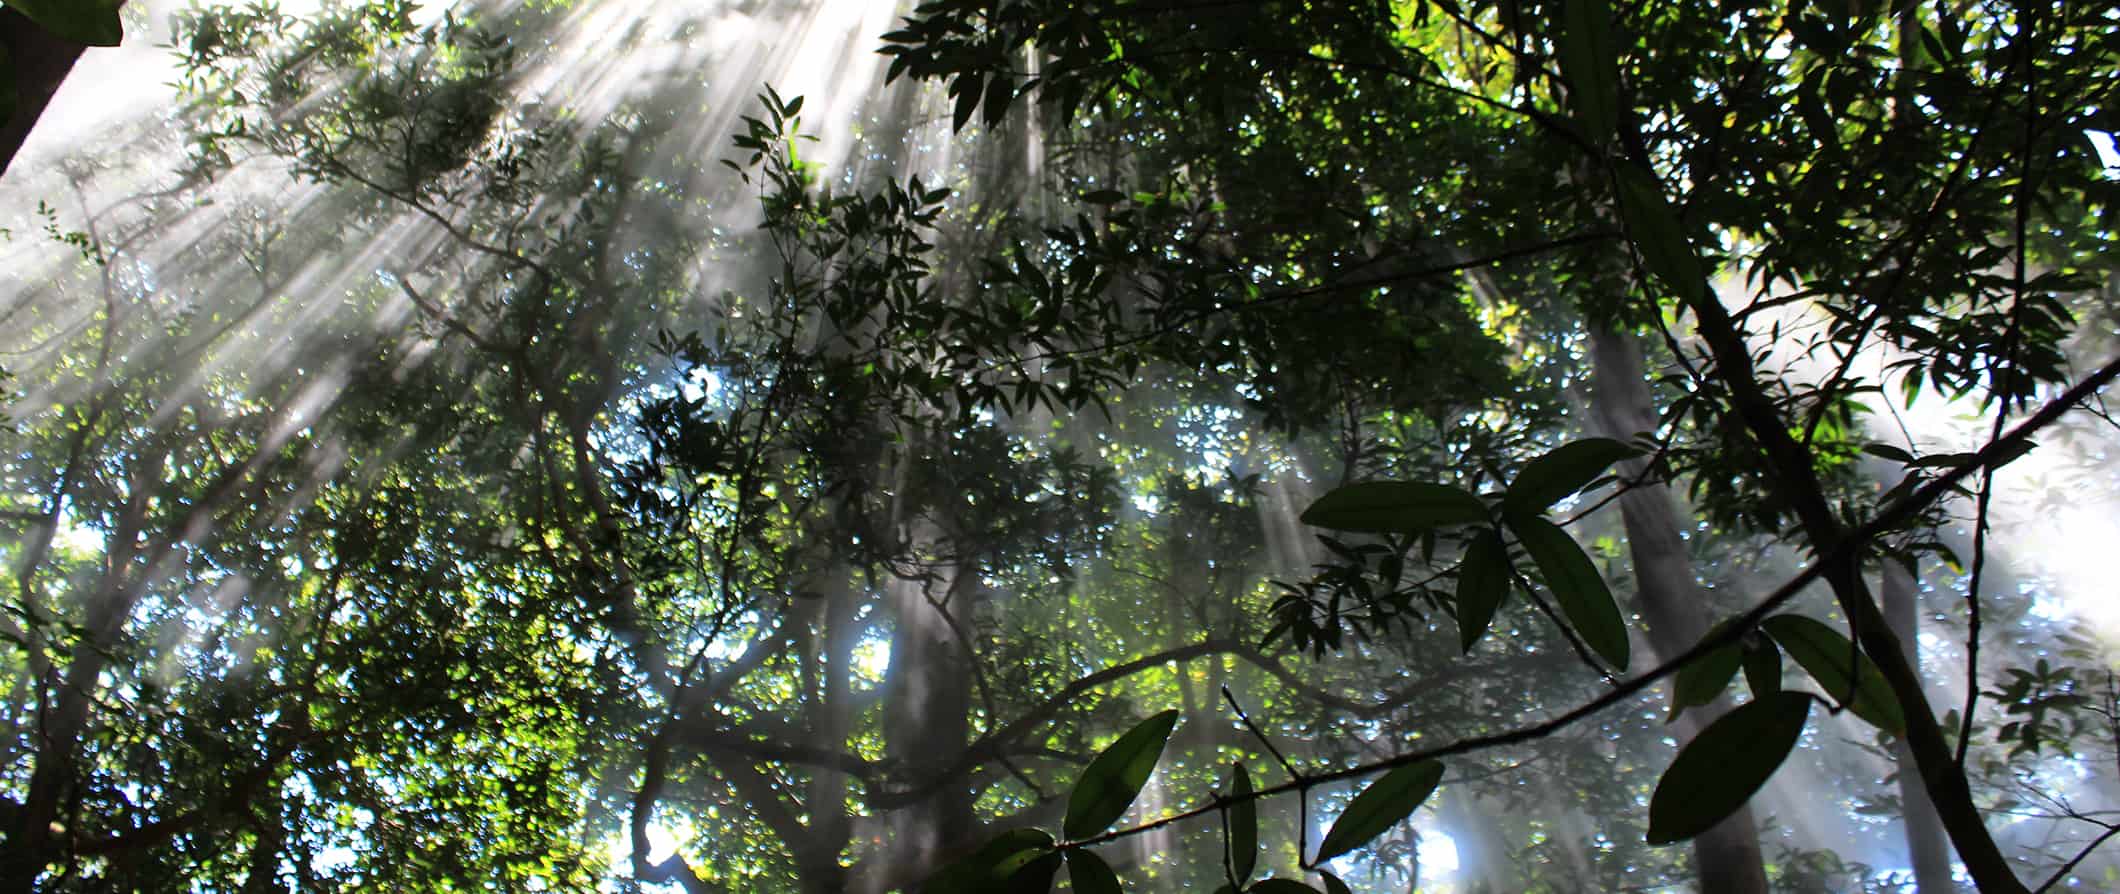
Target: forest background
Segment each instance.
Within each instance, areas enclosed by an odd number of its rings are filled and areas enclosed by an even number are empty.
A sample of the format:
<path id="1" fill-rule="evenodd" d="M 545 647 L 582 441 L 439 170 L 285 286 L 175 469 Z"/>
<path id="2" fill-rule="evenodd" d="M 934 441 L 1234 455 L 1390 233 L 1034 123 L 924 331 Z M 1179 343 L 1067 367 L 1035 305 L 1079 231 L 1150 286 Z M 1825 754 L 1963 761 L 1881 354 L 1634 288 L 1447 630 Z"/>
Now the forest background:
<path id="1" fill-rule="evenodd" d="M 1539 890 L 2031 890 L 2114 887 L 2120 742 L 2109 575 L 2113 426 L 2097 393 L 2117 373 L 2111 232 L 2117 14 L 2096 4 L 1237 2 L 638 3 L 629 1 L 176 5 L 5 1 L 13 122 L 38 128 L 6 170 L 8 429 L 0 485 L 9 584 L 0 629 L 0 890 L 1026 890 Z"/>

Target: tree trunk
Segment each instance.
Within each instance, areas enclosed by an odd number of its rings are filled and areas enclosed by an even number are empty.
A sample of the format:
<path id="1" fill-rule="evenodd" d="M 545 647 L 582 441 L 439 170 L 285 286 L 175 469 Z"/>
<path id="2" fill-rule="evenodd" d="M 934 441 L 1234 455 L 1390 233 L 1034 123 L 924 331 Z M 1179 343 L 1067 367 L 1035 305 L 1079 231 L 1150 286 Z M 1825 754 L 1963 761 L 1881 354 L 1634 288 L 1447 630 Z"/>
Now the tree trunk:
<path id="1" fill-rule="evenodd" d="M 1638 587 L 1638 603 L 1648 621 L 1648 637 L 1655 652 L 1662 656 L 1677 655 L 1696 644 L 1708 631 L 1707 595 L 1695 576 L 1672 493 L 1661 483 L 1641 483 L 1630 488 L 1618 499 Z M 1594 413 L 1604 432 L 1624 440 L 1657 428 L 1657 418 L 1638 341 L 1633 335 L 1594 325 L 1589 336 L 1596 388 Z M 1768 890 L 1762 855 L 1749 808 L 1742 809 L 1693 841 L 1701 890 L 1734 894 L 1764 894 Z M 1724 698 L 1685 714 L 1676 722 L 1678 739 L 1689 741 L 1702 725 L 1730 707 Z M 1647 460 L 1632 460 L 1621 466 L 1627 476 L 1640 476 Z"/>
<path id="2" fill-rule="evenodd" d="M 1897 779 L 1903 806 L 1903 818 L 1911 862 L 1919 894 L 1948 894 L 1957 890 L 1952 875 L 1952 853 L 1942 822 L 1921 781 L 1921 777 L 1905 740 L 1901 739 L 1893 746 L 1900 768 Z M 1918 581 L 1912 571 L 1898 562 L 1888 559 L 1883 562 L 1881 589 L 1882 608 L 1895 634 L 1906 647 L 1909 661 L 1918 676 L 1920 669 L 1918 642 Z"/>

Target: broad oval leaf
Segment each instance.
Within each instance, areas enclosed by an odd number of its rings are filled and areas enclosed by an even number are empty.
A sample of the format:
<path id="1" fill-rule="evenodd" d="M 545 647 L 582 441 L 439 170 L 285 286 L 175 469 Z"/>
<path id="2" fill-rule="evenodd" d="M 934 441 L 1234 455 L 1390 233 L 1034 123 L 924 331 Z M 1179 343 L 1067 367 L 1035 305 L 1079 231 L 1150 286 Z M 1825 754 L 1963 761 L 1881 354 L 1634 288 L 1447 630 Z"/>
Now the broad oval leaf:
<path id="1" fill-rule="evenodd" d="M 1316 890 L 1306 885 L 1296 881 L 1279 878 L 1269 878 L 1249 887 L 1247 891 L 1253 894 L 1319 894 Z"/>
<path id="2" fill-rule="evenodd" d="M 1063 863 L 1063 855 L 1057 851 L 1050 851 L 1033 857 L 1003 877 L 1002 887 L 996 890 L 995 894 L 1047 894 L 1051 889 L 1053 880 Z"/>
<path id="3" fill-rule="evenodd" d="M 91 46 L 115 47 L 121 43 L 123 32 L 120 10 L 121 0 L 0 0 L 34 22 L 65 40 Z"/>
<path id="4" fill-rule="evenodd" d="M 1308 525 L 1355 532 L 1413 534 L 1448 525 L 1478 523 L 1490 520 L 1487 507 L 1477 496 L 1456 487 L 1432 483 L 1379 481 L 1359 483 L 1336 488 L 1313 503 L 1302 514 L 1301 521 Z"/>
<path id="5" fill-rule="evenodd" d="M 1667 720 L 1674 719 L 1685 709 L 1711 703 L 1727 688 L 1740 669 L 1744 655 L 1742 643 L 1734 642 L 1713 650 L 1689 663 L 1678 672 L 1673 685 L 1672 704 Z M 1721 635 L 1734 618 L 1718 624 L 1705 635 L 1703 639 L 1712 639 Z"/>
<path id="6" fill-rule="evenodd" d="M 1494 615 L 1511 590 L 1512 571 L 1506 549 L 1498 529 L 1488 528 L 1477 534 L 1462 557 L 1456 591 L 1456 611 L 1462 648 L 1468 652 L 1490 626 Z"/>
<path id="7" fill-rule="evenodd" d="M 1630 165 L 1620 165 L 1617 174 L 1618 196 L 1628 235 L 1641 255 L 1644 265 L 1670 288 L 1681 301 L 1690 305 L 1706 299 L 1706 283 L 1700 261 L 1682 227 L 1676 211 L 1666 200 L 1660 188 L 1649 174 Z"/>
<path id="8" fill-rule="evenodd" d="M 1666 844 L 1692 839 L 1740 808 L 1774 773 L 1802 735 L 1813 696 L 1798 692 L 1780 692 L 1747 702 L 1714 721 L 1682 748 L 1659 782 L 1650 803 L 1648 844 Z"/>
<path id="9" fill-rule="evenodd" d="M 1239 762 L 1233 766 L 1230 793 L 1233 803 L 1229 806 L 1226 817 L 1229 833 L 1228 844 L 1233 875 L 1240 881 L 1249 879 L 1255 868 L 1258 848 L 1257 833 L 1257 802 L 1253 798 L 1254 786 L 1246 768 Z"/>
<path id="10" fill-rule="evenodd" d="M 1782 665 L 1780 650 L 1770 638 L 1759 637 L 1748 645 L 1743 655 L 1743 668 L 1747 684 L 1755 698 L 1781 691 Z"/>
<path id="11" fill-rule="evenodd" d="M 1068 850 L 1066 858 L 1072 890 L 1080 894 L 1121 894 L 1123 889 L 1114 871 L 1094 852 L 1081 848 Z"/>
<path id="12" fill-rule="evenodd" d="M 1316 858 L 1320 864 L 1365 844 L 1410 815 L 1433 793 L 1442 779 L 1444 768 L 1440 762 L 1428 760 L 1394 769 L 1367 787 L 1352 800 L 1324 837 Z"/>
<path id="13" fill-rule="evenodd" d="M 1617 94 L 1618 60 L 1611 33 L 1610 14 L 1603 0 L 1565 0 L 1559 50 L 1560 60 L 1570 88 L 1569 98 L 1594 143 L 1602 144 L 1613 137 L 1617 124 Z"/>
<path id="14" fill-rule="evenodd" d="M 1086 768 L 1071 794 L 1062 830 L 1069 839 L 1080 839 L 1099 833 L 1123 816 L 1151 774 L 1178 719 L 1179 711 L 1171 710 L 1159 713 L 1139 723 L 1102 752 Z"/>
<path id="15" fill-rule="evenodd" d="M 1542 517 L 1515 514 L 1507 521 L 1541 572 L 1562 613 L 1588 647 L 1613 666 L 1624 670 L 1631 651 L 1624 619 L 1594 563 L 1566 531 Z"/>
<path id="16" fill-rule="evenodd" d="M 1567 443 L 1528 462 L 1507 489 L 1503 502 L 1514 511 L 1537 513 L 1574 494 L 1600 477 L 1615 463 L 1638 455 L 1640 451 L 1622 442 L 1608 438 L 1590 438 Z"/>
<path id="17" fill-rule="evenodd" d="M 1045 855 L 1053 853 L 1054 840 L 1050 834 L 1037 829 L 1013 829 L 996 835 L 970 854 L 947 866 L 930 877 L 921 889 L 926 894 L 978 894 L 1002 890 L 1015 874 Z"/>
<path id="18" fill-rule="evenodd" d="M 1324 883 L 1326 894 L 1353 894 L 1346 883 L 1331 873 L 1321 872 L 1320 874 Z"/>
<path id="19" fill-rule="evenodd" d="M 1897 735 L 1904 732 L 1906 722 L 1902 708 L 1881 673 L 1867 656 L 1857 654 L 1850 640 L 1822 622 L 1804 615 L 1784 614 L 1765 619 L 1761 626 L 1783 649 L 1819 683 L 1829 698 L 1843 705 L 1858 717 L 1887 732 Z M 1849 673 L 1850 659 L 1856 660 L 1854 674 Z"/>

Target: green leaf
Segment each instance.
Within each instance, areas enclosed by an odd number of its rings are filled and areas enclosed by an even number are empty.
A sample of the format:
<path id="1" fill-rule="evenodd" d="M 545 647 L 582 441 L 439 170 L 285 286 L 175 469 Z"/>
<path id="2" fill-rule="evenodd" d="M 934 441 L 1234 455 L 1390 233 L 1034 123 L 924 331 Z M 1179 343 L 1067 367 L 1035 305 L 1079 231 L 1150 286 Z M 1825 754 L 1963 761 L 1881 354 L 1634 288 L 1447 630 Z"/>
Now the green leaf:
<path id="1" fill-rule="evenodd" d="M 1057 851 L 1051 851 L 1034 857 L 1006 876 L 1001 890 L 1009 894 L 1047 894 L 1051 889 L 1053 880 L 1063 863 L 1063 855 Z"/>
<path id="2" fill-rule="evenodd" d="M 1476 496 L 1459 488 L 1438 484 L 1407 482 L 1366 482 L 1339 487 L 1314 502 L 1300 517 L 1304 524 L 1333 529 L 1369 533 L 1418 533 L 1447 525 L 1476 523 L 1489 521 L 1487 506 Z"/>
<path id="3" fill-rule="evenodd" d="M 1319 872 L 1324 882 L 1326 894 L 1353 894 L 1346 883 L 1331 873 Z"/>
<path id="4" fill-rule="evenodd" d="M 1054 853 L 1052 836 L 1038 829 L 1015 829 L 1000 833 L 974 851 L 931 876 L 921 890 L 927 894 L 982 894 L 1009 891 L 1015 875 L 1043 857 Z"/>
<path id="5" fill-rule="evenodd" d="M 1706 705 L 1714 701 L 1729 685 L 1739 670 L 1744 657 L 1743 644 L 1734 642 L 1713 650 L 1683 667 L 1676 676 L 1673 688 L 1673 701 L 1667 720 L 1674 719 L 1686 708 Z M 1709 631 L 1703 639 L 1711 639 L 1721 634 L 1734 619 L 1725 621 Z"/>
<path id="6" fill-rule="evenodd" d="M 1391 771 L 1366 788 L 1352 800 L 1324 837 L 1316 858 L 1320 864 L 1367 843 L 1413 813 L 1437 788 L 1444 773 L 1443 764 L 1430 760 L 1401 767 Z"/>
<path id="7" fill-rule="evenodd" d="M 1612 35 L 1609 11 L 1602 0 L 1564 0 L 1563 17 L 1559 50 L 1562 68 L 1570 87 L 1569 98 L 1593 143 L 1602 144 L 1612 137 L 1617 127 L 1617 100 L 1618 59 Z"/>
<path id="8" fill-rule="evenodd" d="M 1235 802 L 1227 810 L 1230 855 L 1233 874 L 1239 881 L 1249 879 L 1255 868 L 1258 848 L 1257 833 L 1257 802 L 1251 798 L 1255 788 L 1243 764 L 1233 765 L 1230 789 L 1230 796 Z"/>
<path id="9" fill-rule="evenodd" d="M 1604 580 L 1587 555 L 1561 527 L 1541 517 L 1513 514 L 1507 521 L 1543 575 L 1562 612 L 1588 647 L 1616 668 L 1626 668 L 1630 652 L 1625 622 Z"/>
<path id="10" fill-rule="evenodd" d="M 1509 487 L 1504 497 L 1505 506 L 1520 512 L 1539 513 L 1593 482 L 1615 463 L 1638 455 L 1640 451 L 1622 442 L 1607 438 L 1589 438 L 1562 445 L 1528 462 Z"/>
<path id="11" fill-rule="evenodd" d="M 1874 726 L 1895 735 L 1905 732 L 1905 717 L 1900 705 L 1881 673 L 1866 656 L 1858 655 L 1849 639 L 1822 622 L 1802 615 L 1785 614 L 1766 619 L 1760 626 L 1801 666 L 1818 682 L 1828 696 Z M 1854 673 L 1849 670 L 1851 658 L 1857 662 Z M 1851 675 L 1854 679 L 1851 693 Z"/>
<path id="12" fill-rule="evenodd" d="M 1279 878 L 1270 878 L 1251 886 L 1247 890 L 1253 894 L 1318 894 L 1315 889 L 1296 881 Z"/>
<path id="13" fill-rule="evenodd" d="M 1771 777 L 1800 738 L 1808 717 L 1812 696 L 1798 692 L 1781 692 L 1751 701 L 1718 718 L 1682 748 L 1658 784 L 1651 801 L 1647 839 L 1650 844 L 1666 844 L 1692 839 L 1740 808 Z"/>
<path id="14" fill-rule="evenodd" d="M 19 93 L 14 72 L 14 66 L 4 46 L 0 46 L 0 126 L 3 126 L 13 119 L 19 107 Z"/>
<path id="15" fill-rule="evenodd" d="M 1648 173 L 1630 165 L 1621 165 L 1617 174 L 1618 197 L 1628 233 L 1648 270 L 1660 278 L 1681 301 L 1691 305 L 1706 299 L 1706 284 L 1700 261 L 1684 233 L 1675 210 L 1667 202 L 1661 190 Z"/>
<path id="16" fill-rule="evenodd" d="M 1498 608 L 1510 592 L 1512 571 L 1506 549 L 1498 529 L 1488 528 L 1477 534 L 1463 556 L 1456 589 L 1456 610 L 1462 648 L 1467 652 L 1486 632 Z"/>
<path id="17" fill-rule="evenodd" d="M 1755 699 L 1781 690 L 1782 666 L 1780 650 L 1771 639 L 1762 637 L 1747 646 L 1742 659 L 1744 672 L 1747 683 Z"/>
<path id="18" fill-rule="evenodd" d="M 959 76 L 951 85 L 955 98 L 953 110 L 953 133 L 960 132 L 971 120 L 982 95 L 984 84 L 982 78 L 968 74 Z"/>
<path id="19" fill-rule="evenodd" d="M 0 0 L 59 37 L 72 42 L 93 46 L 115 47 L 120 44 L 123 34 L 120 6 L 121 0 Z"/>
<path id="20" fill-rule="evenodd" d="M 1102 752 L 1086 768 L 1071 794 L 1062 830 L 1069 839 L 1080 839 L 1099 833 L 1123 816 L 1152 772 L 1178 719 L 1179 712 L 1171 710 L 1159 713 L 1139 723 Z"/>
<path id="21" fill-rule="evenodd" d="M 1066 858 L 1072 889 L 1077 894 L 1121 894 L 1123 889 L 1114 871 L 1095 853 L 1087 849 L 1077 848 L 1068 851 Z"/>

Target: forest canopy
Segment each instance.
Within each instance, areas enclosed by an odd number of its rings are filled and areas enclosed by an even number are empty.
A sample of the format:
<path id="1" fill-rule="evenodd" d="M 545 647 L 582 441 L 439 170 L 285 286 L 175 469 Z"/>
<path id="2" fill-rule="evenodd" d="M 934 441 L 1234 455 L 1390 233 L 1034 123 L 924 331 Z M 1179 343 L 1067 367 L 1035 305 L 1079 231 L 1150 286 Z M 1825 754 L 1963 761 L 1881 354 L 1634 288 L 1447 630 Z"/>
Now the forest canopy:
<path id="1" fill-rule="evenodd" d="M 0 891 L 1444 891 L 2040 891 L 2120 888 L 2120 614 L 2110 598 L 2117 428 L 2101 396 L 2120 370 L 2120 268 L 2108 261 L 2120 178 L 2120 13 L 2097 4 L 1499 0 L 940 0 L 897 8 L 860 2 L 0 0 L 0 43 L 81 60 L 56 69 L 0 59 L 14 129 L 36 128 L 6 169 L 0 484 Z"/>

